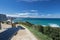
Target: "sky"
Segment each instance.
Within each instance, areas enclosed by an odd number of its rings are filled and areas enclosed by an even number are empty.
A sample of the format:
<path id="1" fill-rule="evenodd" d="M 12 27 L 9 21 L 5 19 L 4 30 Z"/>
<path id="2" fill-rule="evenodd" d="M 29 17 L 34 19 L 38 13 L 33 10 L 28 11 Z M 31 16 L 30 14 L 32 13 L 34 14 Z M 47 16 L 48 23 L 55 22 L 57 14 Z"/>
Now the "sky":
<path id="1" fill-rule="evenodd" d="M 18 17 L 26 17 L 39 18 L 60 18 L 60 0 L 0 0 L 0 14 L 6 14 L 7 16 Z"/>

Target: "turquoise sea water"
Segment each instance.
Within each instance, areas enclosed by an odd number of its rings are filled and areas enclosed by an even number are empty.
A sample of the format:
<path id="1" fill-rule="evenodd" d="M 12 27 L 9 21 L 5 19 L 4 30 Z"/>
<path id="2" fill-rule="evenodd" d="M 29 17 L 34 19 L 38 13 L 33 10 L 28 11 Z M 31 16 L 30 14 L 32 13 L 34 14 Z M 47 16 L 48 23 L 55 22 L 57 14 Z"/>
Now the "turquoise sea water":
<path id="1" fill-rule="evenodd" d="M 33 24 L 44 25 L 49 25 L 56 26 L 60 26 L 60 18 L 17 18 L 13 21 L 17 22 L 18 21 L 27 21 Z"/>

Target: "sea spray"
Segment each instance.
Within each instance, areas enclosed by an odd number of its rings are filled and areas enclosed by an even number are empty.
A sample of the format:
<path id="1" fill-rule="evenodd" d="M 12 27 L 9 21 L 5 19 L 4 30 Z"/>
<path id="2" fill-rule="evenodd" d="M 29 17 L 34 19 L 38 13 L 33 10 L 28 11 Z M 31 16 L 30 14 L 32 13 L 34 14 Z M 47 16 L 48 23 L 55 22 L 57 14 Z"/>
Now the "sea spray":
<path id="1" fill-rule="evenodd" d="M 49 26 L 54 27 L 60 27 L 58 24 L 49 24 Z"/>

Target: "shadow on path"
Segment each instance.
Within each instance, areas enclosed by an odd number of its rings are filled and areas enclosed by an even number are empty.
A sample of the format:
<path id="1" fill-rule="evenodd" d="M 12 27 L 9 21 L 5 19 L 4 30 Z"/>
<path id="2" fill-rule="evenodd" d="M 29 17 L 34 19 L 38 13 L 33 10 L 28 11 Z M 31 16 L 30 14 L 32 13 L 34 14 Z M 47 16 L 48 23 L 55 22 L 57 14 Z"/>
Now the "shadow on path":
<path id="1" fill-rule="evenodd" d="M 10 28 L 5 31 L 1 33 L 0 34 L 0 40 L 10 40 L 12 36 L 13 37 L 15 34 L 16 36 L 17 31 L 22 29 L 26 29 L 20 26 L 19 26 L 17 27 Z"/>

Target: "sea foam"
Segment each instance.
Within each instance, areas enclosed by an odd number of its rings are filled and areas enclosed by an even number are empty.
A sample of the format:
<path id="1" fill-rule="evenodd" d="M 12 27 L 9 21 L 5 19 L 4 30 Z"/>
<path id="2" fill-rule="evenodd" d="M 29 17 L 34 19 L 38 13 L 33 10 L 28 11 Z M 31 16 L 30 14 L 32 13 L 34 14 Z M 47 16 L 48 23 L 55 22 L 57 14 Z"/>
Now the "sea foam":
<path id="1" fill-rule="evenodd" d="M 45 27 L 47 25 L 41 25 Z"/>
<path id="2" fill-rule="evenodd" d="M 54 27 L 60 27 L 58 24 L 49 24 L 49 26 Z"/>

